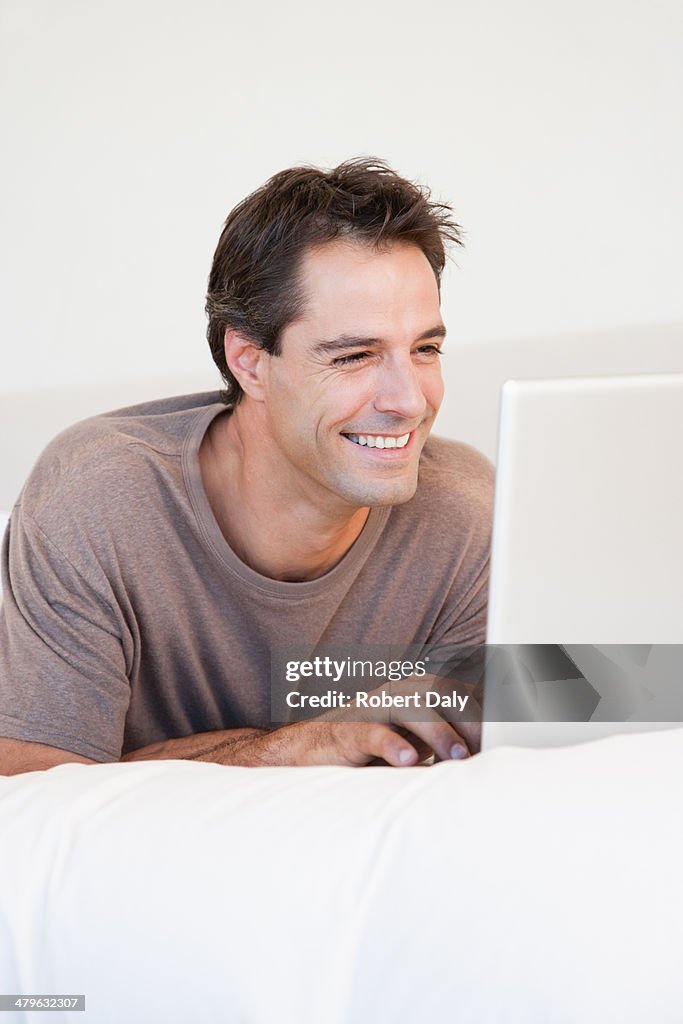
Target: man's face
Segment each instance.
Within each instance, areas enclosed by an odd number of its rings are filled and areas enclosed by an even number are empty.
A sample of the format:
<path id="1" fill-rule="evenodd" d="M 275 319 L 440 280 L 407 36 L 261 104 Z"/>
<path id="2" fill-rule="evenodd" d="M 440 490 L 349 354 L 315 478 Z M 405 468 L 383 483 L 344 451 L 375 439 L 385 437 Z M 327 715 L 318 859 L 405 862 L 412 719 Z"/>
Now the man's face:
<path id="1" fill-rule="evenodd" d="M 263 383 L 266 438 L 275 446 L 278 470 L 287 473 L 295 495 L 308 497 L 328 508 L 397 504 L 409 500 L 416 490 L 419 457 L 444 395 L 439 352 L 444 336 L 436 278 L 425 256 L 416 245 L 401 243 L 384 252 L 349 242 L 336 241 L 309 252 L 304 259 L 301 278 L 308 302 L 303 318 L 283 330 L 280 356 L 265 356 Z"/>

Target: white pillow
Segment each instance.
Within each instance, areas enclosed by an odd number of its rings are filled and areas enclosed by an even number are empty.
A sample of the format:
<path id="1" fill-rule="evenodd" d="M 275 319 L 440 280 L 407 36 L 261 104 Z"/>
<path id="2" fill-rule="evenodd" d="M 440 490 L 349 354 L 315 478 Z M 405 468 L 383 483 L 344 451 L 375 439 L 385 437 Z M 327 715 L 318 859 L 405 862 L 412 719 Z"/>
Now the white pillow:
<path id="1" fill-rule="evenodd" d="M 577 1024 L 680 1022 L 683 990 L 680 956 L 683 945 L 683 816 L 680 811 L 683 770 L 683 730 L 671 730 L 548 750 L 501 748 L 463 762 L 414 769 L 240 768 L 176 761 L 63 767 L 0 780 L 0 993 L 85 994 L 88 1017 L 99 1024 L 144 1024 L 202 1019 L 260 1024 L 398 1024 L 455 1019 L 478 1024 Z M 61 1020 L 82 1024 L 81 1013 L 61 1013 Z"/>

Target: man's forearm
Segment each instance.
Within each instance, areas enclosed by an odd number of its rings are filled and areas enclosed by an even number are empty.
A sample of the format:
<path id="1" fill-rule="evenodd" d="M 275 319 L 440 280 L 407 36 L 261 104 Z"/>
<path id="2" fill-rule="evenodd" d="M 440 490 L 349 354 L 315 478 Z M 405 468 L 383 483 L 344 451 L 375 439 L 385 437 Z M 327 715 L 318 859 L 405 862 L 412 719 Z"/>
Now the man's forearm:
<path id="1" fill-rule="evenodd" d="M 265 766 L 288 766 L 304 763 L 310 738 L 306 742 L 306 726 L 302 734 L 302 723 L 277 727 L 269 730 L 250 727 L 206 732 L 175 739 L 164 740 L 127 753 L 121 757 L 122 763 L 147 760 L 176 759 L 202 761 L 232 766 L 252 767 Z M 308 732 L 315 732 L 308 726 Z"/>
<path id="2" fill-rule="evenodd" d="M 404 727 L 381 721 L 356 721 L 346 718 L 321 716 L 315 719 L 285 725 L 269 730 L 250 728 L 212 731 L 158 742 L 128 753 L 120 759 L 125 762 L 166 759 L 180 759 L 210 762 L 228 766 L 254 767 L 265 766 L 310 766 L 331 765 L 359 767 L 379 760 L 397 767 L 417 764 L 420 758 L 435 753 L 440 760 L 467 756 L 468 750 L 465 739 L 444 719 L 404 723 Z M 465 721 L 458 725 L 462 733 Z"/>
<path id="3" fill-rule="evenodd" d="M 219 730 L 195 734 L 175 739 L 163 740 L 129 752 L 121 757 L 121 762 L 170 759 L 182 759 L 212 762 L 222 764 L 252 766 L 269 762 L 258 759 L 260 744 L 253 744 L 256 737 L 269 735 L 267 730 L 252 728 L 240 728 L 229 730 Z"/>

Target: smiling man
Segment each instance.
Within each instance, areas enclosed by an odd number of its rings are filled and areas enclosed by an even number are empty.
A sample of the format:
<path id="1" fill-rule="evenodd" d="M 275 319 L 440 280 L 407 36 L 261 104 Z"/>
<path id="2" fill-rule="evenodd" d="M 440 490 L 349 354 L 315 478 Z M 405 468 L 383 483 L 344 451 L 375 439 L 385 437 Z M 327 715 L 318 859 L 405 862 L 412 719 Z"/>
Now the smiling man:
<path id="1" fill-rule="evenodd" d="M 233 412 L 217 417 L 209 428 L 202 451 L 211 504 L 225 512 L 221 527 L 247 562 L 273 578 L 299 580 L 321 574 L 335 564 L 361 533 L 371 507 L 403 503 L 413 497 L 417 486 L 420 455 L 444 395 L 439 353 L 446 332 L 440 316 L 437 280 L 425 256 L 414 244 L 396 243 L 380 253 L 359 242 L 335 240 L 304 255 L 299 276 L 306 299 L 303 316 L 283 330 L 277 358 L 239 332 L 228 327 L 224 339 L 226 362 L 239 381 L 243 397 Z M 234 509 L 243 504 L 251 515 L 234 516 Z M 280 510 L 274 524 L 272 508 Z"/>
<path id="2" fill-rule="evenodd" d="M 484 643 L 491 517 L 492 466 L 467 445 L 429 436 L 444 395 L 440 359 L 446 332 L 439 305 L 446 243 L 461 240 L 449 209 L 378 161 L 356 159 L 327 172 L 308 167 L 283 170 L 229 215 L 213 259 L 207 302 L 209 344 L 227 387 L 223 393 L 161 400 L 94 418 L 66 431 L 44 452 L 14 511 L 3 551 L 4 599 L 0 628 L 0 772 L 19 772 L 61 763 L 191 757 L 226 764 L 412 764 L 433 751 L 438 758 L 466 756 L 477 731 L 436 713 L 419 722 L 359 721 L 344 715 L 274 727 L 270 719 L 270 652 L 293 638 L 306 644 L 407 644 L 448 649 Z"/>

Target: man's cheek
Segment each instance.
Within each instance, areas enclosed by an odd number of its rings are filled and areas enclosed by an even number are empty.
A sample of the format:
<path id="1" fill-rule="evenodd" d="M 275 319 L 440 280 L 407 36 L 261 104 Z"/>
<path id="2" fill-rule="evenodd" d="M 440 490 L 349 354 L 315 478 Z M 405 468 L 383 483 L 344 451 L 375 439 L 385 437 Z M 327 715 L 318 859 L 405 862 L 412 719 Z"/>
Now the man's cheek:
<path id="1" fill-rule="evenodd" d="M 427 393 L 427 399 L 429 403 L 434 409 L 438 409 L 443 400 L 445 392 L 445 386 L 440 365 L 436 369 L 436 375 Z"/>

